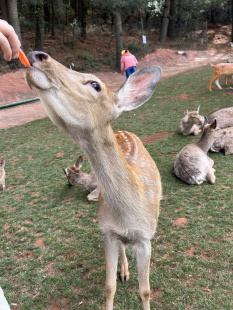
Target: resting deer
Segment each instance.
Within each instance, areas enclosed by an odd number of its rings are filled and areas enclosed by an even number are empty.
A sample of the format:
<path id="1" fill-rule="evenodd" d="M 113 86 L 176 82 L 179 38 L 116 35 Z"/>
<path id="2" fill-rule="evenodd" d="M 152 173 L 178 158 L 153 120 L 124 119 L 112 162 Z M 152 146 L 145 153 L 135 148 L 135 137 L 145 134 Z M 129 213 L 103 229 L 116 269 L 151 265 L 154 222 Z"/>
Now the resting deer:
<path id="1" fill-rule="evenodd" d="M 206 121 L 205 117 L 200 115 L 199 112 L 200 107 L 199 105 L 197 109 L 198 110 L 189 112 L 187 109 L 183 109 L 185 116 L 181 121 L 178 130 L 180 134 L 185 135 L 192 135 L 190 134 L 196 135 L 202 131 L 206 123 Z"/>
<path id="2" fill-rule="evenodd" d="M 100 189 L 98 217 L 99 224 L 104 233 L 104 247 L 106 262 L 106 310 L 113 310 L 113 301 L 116 289 L 116 278 L 119 246 L 121 255 L 121 278 L 129 280 L 128 264 L 125 252 L 125 245 L 132 245 L 135 251 L 137 263 L 140 295 L 142 300 L 144 310 L 150 309 L 149 302 L 150 297 L 149 270 L 151 251 L 151 245 L 150 241 L 154 234 L 158 220 L 162 186 L 159 172 L 154 162 L 138 137 L 132 133 L 121 131 L 114 134 L 109 122 L 115 119 L 124 111 L 130 111 L 140 106 L 150 98 L 161 75 L 161 67 L 151 67 L 133 73 L 116 93 L 109 90 L 104 83 L 94 75 L 79 73 L 65 67 L 54 60 L 48 55 L 42 52 L 31 52 L 28 56 L 31 66 L 26 69 L 25 78 L 27 83 L 39 96 L 44 107 L 52 121 L 72 137 L 78 144 L 87 156 L 98 181 Z"/>
<path id="3" fill-rule="evenodd" d="M 213 143 L 217 128 L 217 124 L 216 120 L 211 124 L 206 126 L 199 141 L 196 143 L 190 144 L 186 146 L 180 151 L 176 157 L 174 165 L 174 171 L 175 175 L 183 181 L 189 184 L 195 184 L 199 185 L 208 180 L 211 184 L 215 184 L 215 176 L 214 174 L 215 170 L 213 167 L 214 161 L 206 155 Z"/>
<path id="4" fill-rule="evenodd" d="M 225 84 L 227 84 L 227 76 L 230 75 L 232 76 L 233 74 L 233 64 L 231 63 L 220 63 L 216 65 L 213 65 L 211 63 L 212 68 L 213 66 L 214 76 L 210 79 L 209 84 L 209 91 L 212 91 L 211 86 L 214 80 L 215 80 L 215 84 L 217 85 L 219 89 L 223 89 L 222 88 L 219 83 L 219 78 L 221 75 L 225 75 Z"/>
<path id="5" fill-rule="evenodd" d="M 216 119 L 218 124 L 218 128 L 222 128 L 233 127 L 233 107 L 231 107 L 227 108 L 221 109 L 213 113 L 209 116 L 208 120 L 210 123 L 214 121 Z"/>
<path id="6" fill-rule="evenodd" d="M 74 185 L 78 185 L 82 186 L 87 189 L 90 193 L 86 198 L 90 201 L 98 201 L 99 193 L 98 185 L 97 180 L 94 173 L 85 173 L 80 170 L 83 164 L 83 157 L 79 156 L 75 164 L 76 165 L 72 165 L 67 168 L 62 168 L 66 176 L 69 183 L 69 184 Z"/>
<path id="7" fill-rule="evenodd" d="M 229 128 L 220 129 L 215 137 L 214 141 L 210 149 L 210 151 L 215 152 L 220 152 L 221 150 L 223 151 L 225 155 L 232 155 L 233 153 L 233 127 L 227 127 Z"/>
<path id="8" fill-rule="evenodd" d="M 5 176 L 6 176 L 4 168 L 5 164 L 5 160 L 4 158 L 0 158 L 0 190 L 4 190 L 6 189 L 5 182 Z"/>

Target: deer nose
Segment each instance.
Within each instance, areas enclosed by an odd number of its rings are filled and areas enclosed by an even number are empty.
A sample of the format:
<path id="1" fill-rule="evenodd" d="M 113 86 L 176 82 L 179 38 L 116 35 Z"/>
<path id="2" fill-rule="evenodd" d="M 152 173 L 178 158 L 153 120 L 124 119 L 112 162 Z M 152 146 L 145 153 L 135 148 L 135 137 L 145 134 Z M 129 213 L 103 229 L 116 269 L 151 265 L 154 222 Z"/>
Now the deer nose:
<path id="1" fill-rule="evenodd" d="M 43 52 L 39 51 L 33 51 L 35 52 L 30 52 L 27 57 L 28 57 L 28 59 L 32 66 L 35 62 L 46 62 L 48 59 L 49 55 Z"/>

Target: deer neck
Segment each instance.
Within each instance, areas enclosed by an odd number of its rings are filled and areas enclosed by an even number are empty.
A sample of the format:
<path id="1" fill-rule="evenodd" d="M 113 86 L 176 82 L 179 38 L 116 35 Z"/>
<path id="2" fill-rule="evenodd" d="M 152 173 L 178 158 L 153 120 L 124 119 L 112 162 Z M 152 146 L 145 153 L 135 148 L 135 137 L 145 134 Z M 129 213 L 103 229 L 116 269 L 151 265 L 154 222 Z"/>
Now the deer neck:
<path id="1" fill-rule="evenodd" d="M 200 139 L 200 140 L 196 143 L 198 147 L 202 149 L 206 154 L 212 145 L 214 141 L 214 134 L 209 134 L 208 131 L 204 131 L 201 138 Z"/>
<path id="2" fill-rule="evenodd" d="M 75 140 L 86 154 L 92 167 L 93 171 L 97 177 L 101 192 L 104 199 L 111 207 L 119 209 L 122 204 L 122 211 L 124 215 L 126 210 L 123 211 L 126 205 L 132 205 L 132 200 L 128 202 L 128 197 L 135 197 L 135 199 L 141 199 L 137 196 L 138 182 L 138 178 L 135 179 L 135 175 L 125 159 L 124 155 L 120 149 L 117 142 L 110 124 L 102 130 L 86 131 L 82 131 L 73 137 Z"/>

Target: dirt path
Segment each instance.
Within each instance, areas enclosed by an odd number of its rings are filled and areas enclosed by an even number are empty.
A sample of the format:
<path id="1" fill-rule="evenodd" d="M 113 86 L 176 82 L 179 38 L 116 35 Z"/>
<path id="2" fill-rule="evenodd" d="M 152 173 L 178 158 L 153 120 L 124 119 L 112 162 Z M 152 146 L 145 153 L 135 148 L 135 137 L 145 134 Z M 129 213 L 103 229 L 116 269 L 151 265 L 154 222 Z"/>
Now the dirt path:
<path id="1" fill-rule="evenodd" d="M 227 54 L 223 52 L 216 52 L 215 50 L 205 51 L 186 51 L 184 55 L 179 55 L 176 51 L 168 49 L 159 49 L 154 53 L 148 55 L 140 61 L 138 68 L 139 69 L 154 65 L 162 66 L 163 72 L 162 78 L 170 77 L 178 73 L 209 64 L 222 62 L 227 58 Z M 23 105 L 12 108 L 0 109 L 0 129 L 4 129 L 15 126 L 21 125 L 34 120 L 43 118 L 47 116 L 40 101 Z M 13 102 L 30 98 L 37 97 L 37 94 L 27 87 L 23 77 L 23 68 L 18 71 L 13 73 L 4 74 L 0 76 L 1 85 L 0 94 L 0 105 L 6 103 Z M 121 74 L 114 72 L 115 73 L 107 72 L 103 72 L 99 73 L 95 73 L 110 89 L 115 91 L 124 83 L 125 79 Z"/>

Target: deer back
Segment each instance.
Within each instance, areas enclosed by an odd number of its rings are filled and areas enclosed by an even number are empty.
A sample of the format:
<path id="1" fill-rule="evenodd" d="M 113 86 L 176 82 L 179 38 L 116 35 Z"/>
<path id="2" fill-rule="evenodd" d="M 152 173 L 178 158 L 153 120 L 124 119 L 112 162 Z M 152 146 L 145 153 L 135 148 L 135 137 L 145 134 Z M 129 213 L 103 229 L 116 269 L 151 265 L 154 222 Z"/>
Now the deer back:
<path id="1" fill-rule="evenodd" d="M 227 108 L 221 109 L 213 113 L 209 116 L 209 122 L 212 123 L 215 119 L 217 120 L 218 128 L 222 128 L 233 127 L 233 107 L 231 107 Z"/>

